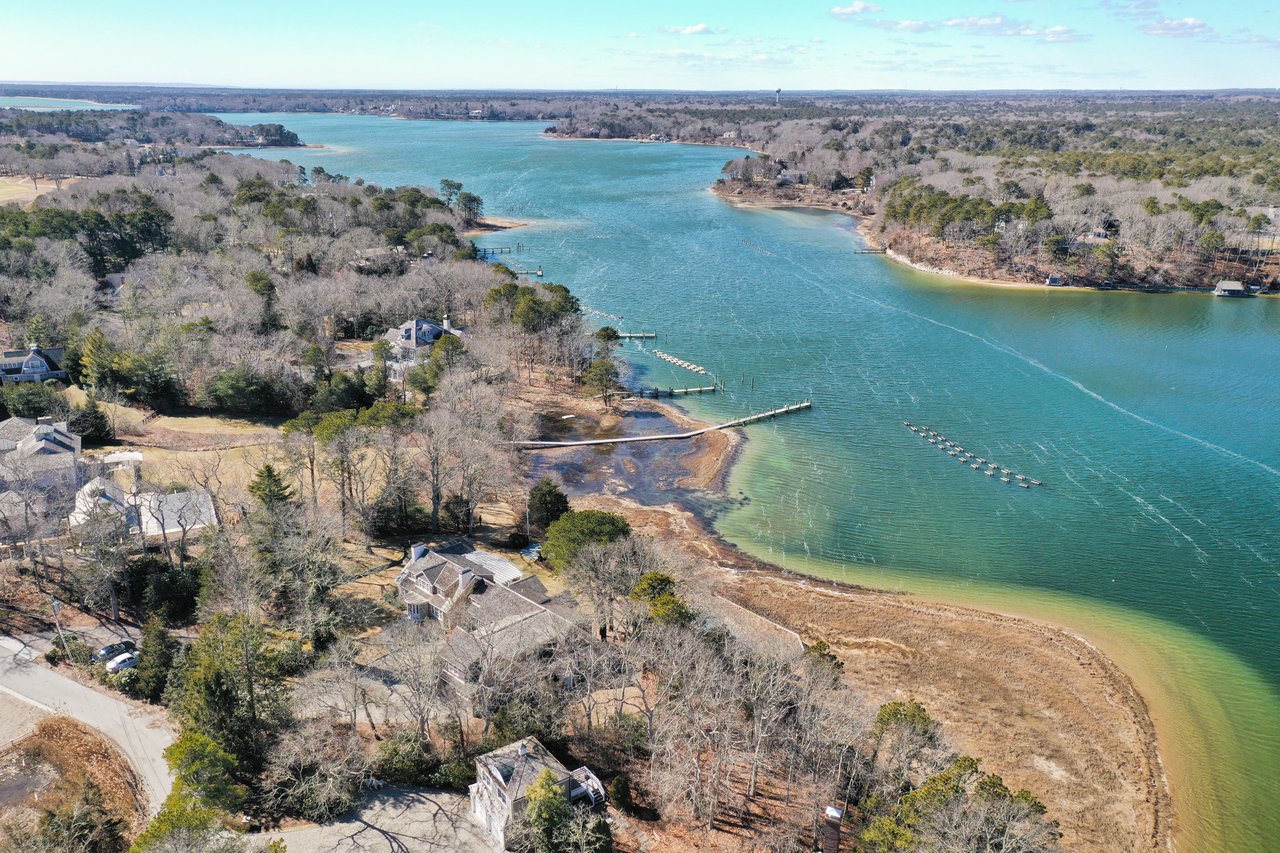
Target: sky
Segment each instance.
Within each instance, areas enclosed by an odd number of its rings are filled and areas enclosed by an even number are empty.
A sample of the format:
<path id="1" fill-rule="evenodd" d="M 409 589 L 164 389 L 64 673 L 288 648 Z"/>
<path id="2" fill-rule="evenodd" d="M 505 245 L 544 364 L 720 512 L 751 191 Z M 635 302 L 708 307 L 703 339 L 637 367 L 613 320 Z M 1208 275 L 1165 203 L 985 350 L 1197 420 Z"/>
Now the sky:
<path id="1" fill-rule="evenodd" d="M 219 0 L 209 3 L 138 0 L 0 0 L 0 81 L 169 83 L 272 88 L 819 90 L 912 89 L 1167 89 L 1270 88 L 1280 86 L 1280 14 L 1269 0 L 965 0 L 735 0 L 648 0 L 635 4 L 613 0 L 451 0 L 345 0 Z"/>

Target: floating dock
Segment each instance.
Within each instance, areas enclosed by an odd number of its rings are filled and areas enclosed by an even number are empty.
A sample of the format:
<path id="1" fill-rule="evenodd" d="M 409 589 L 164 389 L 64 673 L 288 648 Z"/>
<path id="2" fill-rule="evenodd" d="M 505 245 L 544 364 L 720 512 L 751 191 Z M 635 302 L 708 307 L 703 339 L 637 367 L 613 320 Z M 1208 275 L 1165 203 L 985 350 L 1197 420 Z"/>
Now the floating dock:
<path id="1" fill-rule="evenodd" d="M 686 440 L 713 431 L 745 426 L 753 423 L 812 408 L 812 401 L 806 400 L 719 424 L 681 433 L 572 441 L 519 441 L 510 443 L 516 448 L 532 450 L 590 446 L 670 440 Z"/>
<path id="2" fill-rule="evenodd" d="M 692 372 L 704 375 L 708 372 L 706 368 L 683 360 L 657 349 L 652 349 L 652 354 L 659 358 L 672 364 L 683 368 Z"/>
<path id="3" fill-rule="evenodd" d="M 916 435 L 932 445 L 946 452 L 948 456 L 956 458 L 963 463 L 969 464 L 970 468 L 993 478 L 999 475 L 1000 481 L 1006 484 L 1015 484 L 1022 488 L 1028 489 L 1032 486 L 1043 486 L 1043 482 L 1031 478 L 999 463 L 990 462 L 967 451 L 961 446 L 926 426 L 918 426 L 904 420 L 903 425 Z"/>

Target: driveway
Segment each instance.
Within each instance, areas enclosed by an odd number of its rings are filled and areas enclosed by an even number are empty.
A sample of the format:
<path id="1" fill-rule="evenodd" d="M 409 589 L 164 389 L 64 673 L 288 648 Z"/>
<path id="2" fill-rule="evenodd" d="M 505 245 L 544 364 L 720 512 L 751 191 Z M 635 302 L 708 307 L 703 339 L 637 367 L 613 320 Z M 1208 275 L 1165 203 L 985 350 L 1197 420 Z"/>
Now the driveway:
<path id="1" fill-rule="evenodd" d="M 369 851 L 380 853 L 414 853 L 434 851 L 458 851 L 462 853 L 492 853 L 499 849 L 469 817 L 469 799 L 464 795 L 427 789 L 401 789 L 389 787 L 373 793 L 357 813 L 336 823 L 324 826 L 311 826 L 250 836 L 262 842 L 282 838 L 290 853 L 351 853 Z"/>
<path id="2" fill-rule="evenodd" d="M 51 713 L 65 715 L 98 730 L 116 744 L 133 765 L 147 793 L 149 814 L 156 814 L 171 788 L 172 780 L 162 752 L 175 738 L 163 711 L 133 704 L 81 684 L 39 663 L 37 649 L 11 637 L 0 635 L 0 689 Z"/>

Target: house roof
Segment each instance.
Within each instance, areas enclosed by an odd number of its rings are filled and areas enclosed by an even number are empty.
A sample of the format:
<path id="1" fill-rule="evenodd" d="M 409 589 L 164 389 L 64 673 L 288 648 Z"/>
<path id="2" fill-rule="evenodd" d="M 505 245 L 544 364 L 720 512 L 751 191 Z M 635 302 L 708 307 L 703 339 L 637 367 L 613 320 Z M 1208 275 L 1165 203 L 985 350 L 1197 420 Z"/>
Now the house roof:
<path id="1" fill-rule="evenodd" d="M 522 578 L 519 569 L 501 557 L 476 551 L 467 540 L 456 540 L 435 551 L 415 545 L 413 550 L 420 555 L 409 562 L 398 576 L 397 583 L 407 604 L 429 604 L 439 613 L 445 613 L 453 627 L 442 653 L 444 661 L 462 679 L 475 664 L 487 658 L 514 658 L 552 642 L 574 627 L 569 620 L 545 607 L 550 598 L 542 584 L 531 578 Z"/>
<path id="2" fill-rule="evenodd" d="M 130 527 L 149 537 L 188 532 L 217 524 L 217 518 L 211 495 L 207 490 L 197 489 L 172 493 L 147 492 L 131 495 L 113 479 L 100 476 L 90 481 L 77 492 L 75 507 L 68 519 L 70 527 L 79 527 L 89 521 L 96 512 L 111 511 L 123 518 Z"/>
<path id="3" fill-rule="evenodd" d="M 388 331 L 384 337 L 394 344 L 403 347 L 430 347 L 435 341 L 448 332 L 443 326 L 424 318 L 416 318 Z"/>
<path id="4" fill-rule="evenodd" d="M 27 359 L 33 355 L 40 357 L 47 366 L 49 372 L 59 372 L 66 349 L 59 347 L 45 349 L 34 345 L 27 349 L 0 352 L 0 370 L 8 372 L 16 372 L 21 371 Z"/>
<path id="5" fill-rule="evenodd" d="M 477 757 L 477 764 L 491 773 L 500 781 L 509 803 L 525 797 L 528 787 L 545 771 L 550 769 L 560 782 L 570 775 L 566 767 L 557 759 L 535 737 L 528 737 Z"/>

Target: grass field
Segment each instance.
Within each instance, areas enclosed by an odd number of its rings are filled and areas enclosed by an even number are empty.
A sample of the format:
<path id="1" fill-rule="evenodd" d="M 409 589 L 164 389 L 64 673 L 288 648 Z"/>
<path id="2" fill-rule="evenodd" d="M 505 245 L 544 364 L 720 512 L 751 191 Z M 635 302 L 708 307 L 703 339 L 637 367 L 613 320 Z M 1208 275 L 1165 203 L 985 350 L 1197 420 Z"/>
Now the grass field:
<path id="1" fill-rule="evenodd" d="M 53 191 L 55 187 L 53 181 L 40 180 L 38 188 L 33 186 L 29 178 L 13 176 L 0 177 L 0 204 L 30 202 L 42 194 Z M 64 179 L 62 183 L 64 187 L 74 182 L 78 179 Z"/>

